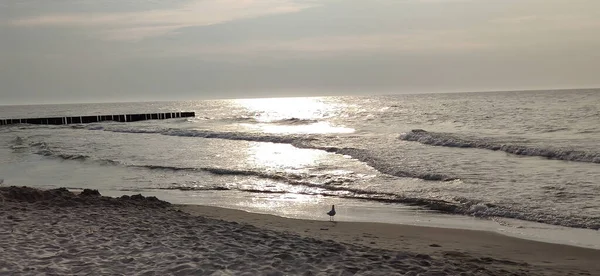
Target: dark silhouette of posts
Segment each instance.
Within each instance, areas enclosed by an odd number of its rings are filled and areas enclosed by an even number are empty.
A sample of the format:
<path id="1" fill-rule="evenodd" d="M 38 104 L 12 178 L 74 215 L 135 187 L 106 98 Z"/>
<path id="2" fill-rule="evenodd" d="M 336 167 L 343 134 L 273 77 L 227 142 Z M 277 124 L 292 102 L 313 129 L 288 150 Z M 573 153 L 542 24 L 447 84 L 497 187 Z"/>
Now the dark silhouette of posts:
<path id="1" fill-rule="evenodd" d="M 90 116 L 53 117 L 43 118 L 8 119 L 0 119 L 0 125 L 25 124 L 37 124 L 54 125 L 77 124 L 85 124 L 106 121 L 127 122 L 131 122 L 149 120 L 159 120 L 177 118 L 195 117 L 195 112 L 173 112 L 171 113 L 159 113 L 137 114 L 102 115 Z"/>

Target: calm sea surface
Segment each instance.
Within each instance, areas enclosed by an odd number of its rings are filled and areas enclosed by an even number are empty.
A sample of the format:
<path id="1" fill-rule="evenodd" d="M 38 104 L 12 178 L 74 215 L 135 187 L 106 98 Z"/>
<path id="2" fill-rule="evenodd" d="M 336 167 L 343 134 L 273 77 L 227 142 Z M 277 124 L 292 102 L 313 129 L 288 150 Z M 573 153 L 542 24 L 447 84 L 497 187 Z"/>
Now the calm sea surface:
<path id="1" fill-rule="evenodd" d="M 0 106 L 0 118 L 15 118 L 185 111 L 196 111 L 196 118 L 126 123 L 107 122 L 85 125 L 52 126 L 18 125 L 0 127 L 0 179 L 4 179 L 4 185 L 28 185 L 42 187 L 92 188 L 115 191 L 166 192 L 175 190 L 192 193 L 236 191 L 256 195 L 284 195 L 290 197 L 336 197 L 407 205 L 454 214 L 491 218 L 511 218 L 577 228 L 600 229 L 600 90 L 437 94 L 354 97 L 290 98 L 170 102 L 26 106 Z"/>

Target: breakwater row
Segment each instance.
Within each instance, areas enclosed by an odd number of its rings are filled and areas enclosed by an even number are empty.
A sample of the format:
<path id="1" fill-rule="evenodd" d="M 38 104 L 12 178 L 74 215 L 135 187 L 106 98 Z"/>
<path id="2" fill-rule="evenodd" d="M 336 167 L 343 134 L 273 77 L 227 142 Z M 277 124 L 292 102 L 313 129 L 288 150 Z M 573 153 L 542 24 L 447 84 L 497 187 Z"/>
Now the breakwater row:
<path id="1" fill-rule="evenodd" d="M 50 117 L 44 118 L 5 119 L 0 119 L 0 125 L 25 124 L 59 125 L 72 124 L 85 124 L 106 121 L 127 122 L 131 122 L 149 120 L 157 120 L 177 118 L 195 117 L 195 112 L 173 112 L 169 113 L 158 113 L 136 114 L 99 115 L 87 116 Z"/>

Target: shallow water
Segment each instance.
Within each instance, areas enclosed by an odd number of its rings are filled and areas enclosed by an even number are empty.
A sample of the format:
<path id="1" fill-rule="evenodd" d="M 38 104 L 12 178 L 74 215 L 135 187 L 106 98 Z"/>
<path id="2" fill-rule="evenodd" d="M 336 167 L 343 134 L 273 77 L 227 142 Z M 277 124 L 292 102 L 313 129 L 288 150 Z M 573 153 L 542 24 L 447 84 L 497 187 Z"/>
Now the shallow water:
<path id="1" fill-rule="evenodd" d="M 317 204 L 328 205 L 328 201 L 348 200 L 416 207 L 446 213 L 494 219 L 515 219 L 576 228 L 600 229 L 600 91 L 596 90 L 566 91 L 441 94 L 352 97 L 295 98 L 239 100 L 33 106 L 0 106 L 0 118 L 111 114 L 153 112 L 196 111 L 196 118 L 128 123 L 105 122 L 87 125 L 49 126 L 18 125 L 0 127 L 0 179 L 4 179 L 4 185 L 24 185 L 50 187 L 63 186 L 78 188 L 91 187 L 110 192 L 135 192 L 165 194 L 175 191 L 185 194 L 210 193 L 212 198 L 232 192 L 255 196 L 292 194 L 297 197 L 322 198 Z"/>

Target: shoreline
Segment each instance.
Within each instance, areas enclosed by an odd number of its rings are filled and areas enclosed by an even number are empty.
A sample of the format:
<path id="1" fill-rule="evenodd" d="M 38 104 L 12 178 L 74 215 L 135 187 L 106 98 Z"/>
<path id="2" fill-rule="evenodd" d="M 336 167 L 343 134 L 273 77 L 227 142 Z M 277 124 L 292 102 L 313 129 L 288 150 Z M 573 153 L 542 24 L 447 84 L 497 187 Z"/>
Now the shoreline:
<path id="1" fill-rule="evenodd" d="M 374 223 L 308 221 L 198 205 L 174 205 L 156 198 L 139 195 L 125 195 L 117 198 L 103 196 L 96 190 L 83 190 L 80 194 L 63 189 L 42 190 L 26 187 L 0 187 L 0 251 L 3 257 L 0 261 L 0 274 L 37 275 L 41 274 L 78 275 L 96 274 L 193 275 L 350 275 L 593 275 L 600 273 L 599 250 L 535 242 L 485 232 Z"/>
<path id="2" fill-rule="evenodd" d="M 361 200 L 345 199 L 341 198 L 300 196 L 292 194 L 272 195 L 242 193 L 234 191 L 204 191 L 200 192 L 162 191 L 138 191 L 134 192 L 112 191 L 103 191 L 103 194 L 117 197 L 123 194 L 132 194 L 140 192 L 144 195 L 155 196 L 176 205 L 194 205 L 218 207 L 257 214 L 269 214 L 284 218 L 301 219 L 313 221 L 329 220 L 325 212 L 329 205 L 334 204 L 339 207 L 336 219 L 340 221 L 357 222 L 369 222 L 400 225 L 407 225 L 440 228 L 459 229 L 493 232 L 502 235 L 522 239 L 547 243 L 567 245 L 600 250 L 600 231 L 590 229 L 570 228 L 514 219 L 502 218 L 487 219 L 453 214 L 447 214 L 401 205 L 391 205 Z"/>
<path id="3" fill-rule="evenodd" d="M 370 222 L 334 222 L 286 218 L 273 215 L 253 213 L 244 211 L 211 206 L 191 205 L 173 205 L 177 209 L 193 215 L 239 223 L 246 223 L 261 228 L 282 232 L 287 232 L 302 236 L 336 241 L 342 243 L 387 249 L 397 251 L 399 250 L 444 256 L 470 254 L 484 255 L 496 259 L 525 262 L 529 264 L 550 267 L 569 267 L 575 269 L 582 266 L 586 266 L 595 273 L 600 273 L 600 250 L 596 249 L 530 240 L 488 231 L 421 226 Z"/>

